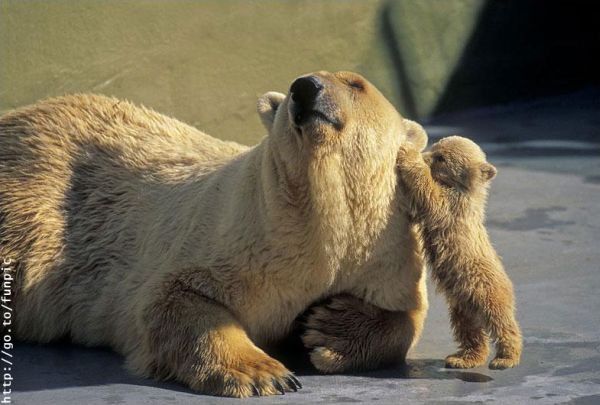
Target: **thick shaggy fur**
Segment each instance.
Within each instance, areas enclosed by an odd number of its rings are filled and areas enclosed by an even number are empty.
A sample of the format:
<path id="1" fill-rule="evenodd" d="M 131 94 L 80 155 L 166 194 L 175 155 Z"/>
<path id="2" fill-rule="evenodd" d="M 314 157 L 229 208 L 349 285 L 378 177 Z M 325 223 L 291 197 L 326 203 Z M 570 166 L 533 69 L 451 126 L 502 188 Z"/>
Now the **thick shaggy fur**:
<path id="1" fill-rule="evenodd" d="M 295 318 L 315 301 L 337 294 L 335 319 L 346 327 L 332 329 L 323 310 L 320 318 L 309 318 L 305 341 L 317 369 L 332 372 L 371 367 L 403 359 L 420 334 L 427 307 L 423 255 L 415 227 L 398 207 L 404 196 L 397 189 L 396 161 L 398 148 L 410 138 L 423 139 L 425 133 L 419 125 L 402 118 L 377 89 L 357 74 L 318 72 L 324 85 L 320 106 L 322 113 L 297 126 L 293 121 L 291 97 L 269 92 L 259 99 L 258 111 L 270 135 L 253 148 L 217 140 L 173 119 L 117 99 L 90 95 L 61 97 L 16 110 L 0 118 L 0 256 L 16 261 L 15 307 L 17 319 L 12 331 L 22 340 L 45 342 L 64 337 L 85 345 L 108 345 L 125 356 L 128 367 L 139 375 L 175 379 L 200 392 L 239 397 L 274 394 L 297 389 L 300 385 L 284 366 L 260 348 L 287 335 Z M 361 321 L 368 317 L 375 330 Z M 322 117 L 335 118 L 336 126 Z"/>
<path id="2" fill-rule="evenodd" d="M 408 145 L 400 147 L 399 160 L 400 183 L 406 194 L 410 212 L 422 228 L 425 251 L 431 267 L 431 273 L 438 286 L 445 294 L 450 305 L 450 315 L 455 337 L 460 345 L 460 351 L 446 358 L 446 366 L 454 368 L 467 368 L 479 366 L 486 361 L 488 354 L 488 335 L 496 341 L 497 352 L 489 367 L 495 369 L 514 367 L 519 363 L 522 347 L 521 333 L 515 317 L 513 286 L 504 270 L 502 263 L 491 243 L 484 225 L 485 208 L 490 180 L 496 175 L 496 168 L 488 163 L 484 154 L 476 144 L 465 138 L 455 136 L 444 139 L 433 145 L 431 152 L 422 154 Z"/>

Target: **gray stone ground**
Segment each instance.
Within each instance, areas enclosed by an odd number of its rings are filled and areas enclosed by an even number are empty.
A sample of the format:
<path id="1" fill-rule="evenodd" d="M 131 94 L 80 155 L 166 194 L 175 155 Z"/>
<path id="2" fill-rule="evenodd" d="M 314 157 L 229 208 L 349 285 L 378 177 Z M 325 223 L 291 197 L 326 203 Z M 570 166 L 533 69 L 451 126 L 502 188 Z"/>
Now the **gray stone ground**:
<path id="1" fill-rule="evenodd" d="M 525 337 L 524 354 L 519 368 L 502 371 L 491 371 L 484 367 L 465 371 L 444 369 L 442 359 L 454 349 L 443 299 L 430 288 L 431 308 L 422 340 L 412 353 L 406 366 L 359 375 L 321 376 L 305 367 L 295 368 L 304 386 L 300 392 L 279 397 L 249 399 L 246 403 L 417 403 L 438 404 L 457 403 L 600 404 L 600 206 L 600 89 L 590 89 L 572 95 L 446 115 L 427 126 L 432 138 L 453 133 L 466 134 L 478 140 L 498 167 L 499 174 L 493 185 L 488 218 L 489 230 L 516 288 L 518 315 Z M 122 367 L 122 358 L 108 350 L 80 348 L 62 344 L 45 346 L 18 344 L 14 352 L 14 401 L 19 404 L 210 404 L 241 403 L 236 400 L 197 395 L 176 384 L 161 384 L 129 375 Z"/>

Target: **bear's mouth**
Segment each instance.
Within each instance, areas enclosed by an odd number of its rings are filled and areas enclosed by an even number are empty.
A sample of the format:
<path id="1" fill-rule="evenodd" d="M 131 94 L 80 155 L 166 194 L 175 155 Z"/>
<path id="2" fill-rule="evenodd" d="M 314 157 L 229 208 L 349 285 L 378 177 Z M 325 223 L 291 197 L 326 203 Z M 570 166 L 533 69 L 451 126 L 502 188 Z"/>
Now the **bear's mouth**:
<path id="1" fill-rule="evenodd" d="M 338 119 L 333 118 L 322 112 L 317 110 L 313 110 L 309 111 L 299 112 L 294 115 L 294 124 L 300 127 L 313 120 L 317 120 L 324 121 L 332 125 L 337 129 L 340 130 L 342 126 Z"/>
<path id="2" fill-rule="evenodd" d="M 335 117 L 319 109 L 306 109 L 297 103 L 292 103 L 290 110 L 291 117 L 295 126 L 299 128 L 316 121 L 320 121 L 333 126 L 335 129 L 340 130 L 344 127 L 341 121 Z"/>
<path id="3" fill-rule="evenodd" d="M 297 129 L 301 129 L 308 124 L 319 123 L 324 123 L 332 126 L 338 130 L 342 129 L 343 123 L 332 113 L 335 109 L 330 100 L 328 100 L 325 80 L 317 75 L 309 75 L 298 78 L 294 81 L 290 88 L 290 96 L 289 113 L 290 117 Z"/>

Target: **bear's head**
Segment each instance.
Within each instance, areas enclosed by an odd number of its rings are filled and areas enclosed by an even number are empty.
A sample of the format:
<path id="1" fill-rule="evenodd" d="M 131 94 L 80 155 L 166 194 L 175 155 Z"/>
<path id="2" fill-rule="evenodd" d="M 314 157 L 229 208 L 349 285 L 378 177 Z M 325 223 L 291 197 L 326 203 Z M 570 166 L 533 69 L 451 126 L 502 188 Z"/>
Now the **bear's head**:
<path id="1" fill-rule="evenodd" d="M 361 163 L 374 166 L 394 162 L 394 155 L 401 142 L 408 141 L 413 142 L 421 151 L 428 141 L 425 132 L 419 124 L 403 118 L 380 92 L 362 76 L 351 72 L 343 72 L 331 73 L 322 71 L 298 77 L 291 85 L 288 96 L 275 92 L 268 92 L 258 99 L 258 111 L 262 121 L 269 132 L 272 143 L 292 171 L 304 166 L 312 160 L 318 160 L 336 156 L 351 164 L 352 171 L 360 170 Z"/>
<path id="2" fill-rule="evenodd" d="M 452 136 L 443 138 L 432 146 L 431 151 L 423 154 L 424 159 L 431 169 L 432 177 L 438 182 L 459 191 L 468 192 L 476 191 L 477 189 L 486 188 L 491 180 L 495 177 L 497 172 L 495 167 L 486 161 L 486 155 L 477 144 L 466 138 L 458 136 Z"/>
<path id="3" fill-rule="evenodd" d="M 334 221 L 329 225 L 340 232 L 349 232 L 367 237 L 383 225 L 396 185 L 395 164 L 400 143 L 412 140 L 420 150 L 427 144 L 427 136 L 421 126 L 402 117 L 385 97 L 370 83 L 357 73 L 343 72 L 332 73 L 321 71 L 301 76 L 292 82 L 288 95 L 274 92 L 267 93 L 258 99 L 258 111 L 262 121 L 269 132 L 267 140 L 270 156 L 275 162 L 274 167 L 281 172 L 275 178 L 293 183 L 295 190 L 311 199 L 310 205 L 322 214 L 319 220 L 321 224 Z"/>

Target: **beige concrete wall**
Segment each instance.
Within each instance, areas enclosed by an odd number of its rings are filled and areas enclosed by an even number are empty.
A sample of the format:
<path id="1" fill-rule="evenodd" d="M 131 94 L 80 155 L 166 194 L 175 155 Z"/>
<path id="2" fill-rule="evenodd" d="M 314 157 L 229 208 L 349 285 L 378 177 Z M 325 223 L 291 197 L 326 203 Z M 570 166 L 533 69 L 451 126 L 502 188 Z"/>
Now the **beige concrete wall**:
<path id="1" fill-rule="evenodd" d="M 381 0 L 288 1 L 208 0 L 84 0 L 1 0 L 0 5 L 0 112 L 50 96 L 78 92 L 92 92 L 113 95 L 139 102 L 189 123 L 215 136 L 252 144 L 265 134 L 254 111 L 256 97 L 269 90 L 286 91 L 292 79 L 303 73 L 318 70 L 349 70 L 361 72 L 380 88 L 402 111 L 413 116 L 425 116 L 431 111 L 458 56 L 482 2 L 478 0 L 451 1 L 441 0 L 388 2 Z"/>

